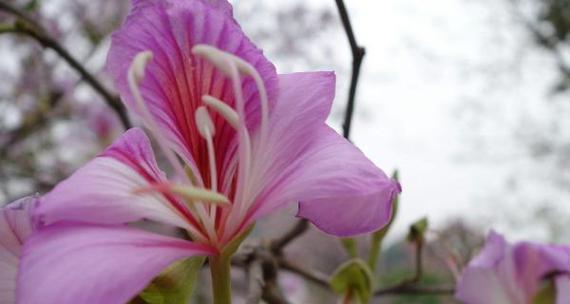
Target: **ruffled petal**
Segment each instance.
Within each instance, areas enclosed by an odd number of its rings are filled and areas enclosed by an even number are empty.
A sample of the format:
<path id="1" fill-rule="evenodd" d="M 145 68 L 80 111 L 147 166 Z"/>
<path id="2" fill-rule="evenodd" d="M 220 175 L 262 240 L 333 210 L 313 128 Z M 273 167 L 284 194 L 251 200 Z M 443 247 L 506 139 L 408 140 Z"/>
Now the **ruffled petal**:
<path id="1" fill-rule="evenodd" d="M 24 247 L 18 279 L 17 295 L 19 303 L 126 303 L 145 287 L 162 270 L 175 261 L 189 256 L 214 254 L 213 250 L 209 247 L 122 226 L 99 226 L 64 223 L 43 228 L 31 236 Z"/>
<path id="2" fill-rule="evenodd" d="M 325 120 L 329 113 L 334 95 L 335 78 L 333 73 L 322 72 L 318 73 L 299 73 L 280 76 L 280 97 L 270 118 L 269 138 L 254 155 L 255 167 L 252 176 L 252 185 L 261 185 L 250 194 L 257 197 L 250 214 L 250 221 L 290 202 L 300 201 L 299 216 L 308 219 L 325 232 L 336 235 L 345 236 L 369 232 L 380 228 L 389 221 L 392 199 L 400 190 L 398 184 L 390 179 L 355 147 L 325 124 Z"/>
<path id="3" fill-rule="evenodd" d="M 148 139 L 142 130 L 135 128 L 127 131 L 111 146 L 100 155 L 79 169 L 67 179 L 57 185 L 52 191 L 45 195 L 37 209 L 38 220 L 45 225 L 61 221 L 76 221 L 89 223 L 112 224 L 126 223 L 143 219 L 148 219 L 190 229 L 192 224 L 192 217 L 184 206 L 174 198 L 155 193 L 138 193 L 137 191 L 153 184 L 166 182 L 166 178 L 163 172 L 158 168 Z"/>
<path id="4" fill-rule="evenodd" d="M 261 51 L 247 38 L 231 15 L 230 5 L 224 0 L 191 0 L 181 1 L 161 0 L 159 1 L 136 1 L 132 10 L 122 28 L 114 34 L 107 64 L 108 70 L 114 79 L 121 96 L 131 110 L 138 111 L 127 82 L 127 71 L 135 55 L 143 51 L 152 51 L 153 59 L 148 65 L 141 86 L 141 91 L 149 109 L 175 150 L 188 162 L 196 162 L 195 166 L 201 170 L 208 167 L 206 144 L 197 129 L 194 116 L 196 109 L 202 104 L 201 97 L 206 94 L 216 97 L 232 106 L 236 103 L 230 80 L 207 62 L 194 56 L 191 51 L 196 44 L 207 44 L 240 57 L 254 66 L 261 76 L 267 88 L 270 102 L 274 100 L 277 93 L 277 78 L 274 66 L 264 57 Z M 221 118 L 217 113 L 211 112 L 216 129 L 214 144 L 216 150 L 217 168 L 223 172 L 234 154 L 236 134 L 232 127 Z M 249 127 L 253 128 L 258 124 L 260 113 L 260 103 L 257 89 L 251 77 L 243 80 L 246 120 Z"/>
<path id="5" fill-rule="evenodd" d="M 37 202 L 37 198 L 33 197 L 26 197 L 10 204 L 0 209 L 0 303 L 5 303 L 7 304 L 16 303 L 16 281 L 21 251 L 22 244 L 32 232 L 34 226 L 31 213 Z"/>

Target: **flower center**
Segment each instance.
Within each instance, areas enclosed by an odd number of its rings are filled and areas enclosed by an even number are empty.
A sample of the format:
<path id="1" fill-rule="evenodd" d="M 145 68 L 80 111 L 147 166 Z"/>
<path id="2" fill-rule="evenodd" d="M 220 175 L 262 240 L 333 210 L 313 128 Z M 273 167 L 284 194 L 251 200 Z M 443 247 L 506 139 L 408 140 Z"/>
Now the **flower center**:
<path id="1" fill-rule="evenodd" d="M 247 212 L 253 202 L 251 198 L 252 185 L 250 179 L 252 168 L 252 140 L 246 125 L 245 105 L 241 75 L 249 76 L 255 81 L 260 103 L 261 117 L 257 142 L 262 143 L 266 140 L 269 111 L 267 92 L 261 76 L 253 66 L 232 54 L 207 45 L 197 45 L 191 50 L 195 56 L 207 61 L 230 79 L 233 91 L 235 109 L 225 102 L 211 95 L 203 95 L 201 99 L 204 105 L 198 106 L 194 114 L 195 124 L 199 134 L 206 142 L 206 154 L 208 159 L 209 189 L 197 186 L 195 177 L 202 176 L 193 163 L 184 168 L 177 155 L 171 148 L 144 100 L 140 91 L 140 84 L 144 77 L 146 65 L 152 58 L 152 53 L 148 51 L 137 54 L 133 60 L 128 75 L 129 86 L 138 110 L 146 126 L 150 131 L 174 172 L 179 182 L 173 183 L 155 184 L 132 191 L 136 193 L 143 194 L 152 192 L 175 196 L 183 200 L 191 214 L 199 220 L 207 235 L 197 235 L 197 239 L 205 238 L 213 245 L 227 242 L 231 235 L 238 232 L 240 221 L 244 219 Z M 236 131 L 238 142 L 237 156 L 232 159 L 221 180 L 219 180 L 214 139 L 217 129 L 208 110 L 214 111 L 232 128 Z M 226 209 L 230 202 L 228 198 L 231 192 L 233 196 L 231 207 Z M 190 231 L 191 234 L 200 233 L 200 228 L 195 231 Z"/>

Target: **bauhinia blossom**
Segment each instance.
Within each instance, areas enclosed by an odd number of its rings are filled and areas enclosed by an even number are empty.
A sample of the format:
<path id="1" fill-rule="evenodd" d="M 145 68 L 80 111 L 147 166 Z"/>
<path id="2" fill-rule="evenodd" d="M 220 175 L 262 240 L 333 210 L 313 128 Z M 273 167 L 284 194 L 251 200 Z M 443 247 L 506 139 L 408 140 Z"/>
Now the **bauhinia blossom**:
<path id="1" fill-rule="evenodd" d="M 385 225 L 390 218 L 392 198 L 400 191 L 399 184 L 390 179 L 350 143 L 325 124 L 334 97 L 335 77 L 331 71 L 278 75 L 274 67 L 244 34 L 232 15 L 231 6 L 224 0 L 133 0 L 133 8 L 122 28 L 114 34 L 108 58 L 108 68 L 128 109 L 138 114 L 154 138 L 173 174 L 168 177 L 159 169 L 150 144 L 144 132 L 136 128 L 128 131 L 106 150 L 48 193 L 37 208 L 37 216 L 43 227 L 26 247 L 20 279 L 23 287 L 20 296 L 28 302 L 48 299 L 47 303 L 121 303 L 129 300 L 166 266 L 175 260 L 194 255 L 220 255 L 261 217 L 288 204 L 299 202 L 298 216 L 306 218 L 328 234 L 347 236 L 373 231 Z M 145 219 L 184 229 L 192 241 L 176 240 L 132 228 L 125 228 L 124 224 Z"/>
<path id="2" fill-rule="evenodd" d="M 535 302 L 545 288 L 554 288 L 555 304 L 570 303 L 570 246 L 554 245 L 545 245 L 527 242 L 522 242 L 512 245 L 506 242 L 504 237 L 492 231 L 488 236 L 484 247 L 477 257 L 472 260 L 461 276 L 456 293 L 456 298 L 465 303 L 476 304 L 496 303 L 501 304 L 531 304 Z M 548 301 L 538 303 L 552 303 Z"/>
<path id="3" fill-rule="evenodd" d="M 36 197 L 27 197 L 11 203 L 0 209 L 0 303 L 8 304 L 12 304 L 16 303 L 16 284 L 22 249 L 23 242 L 27 240 L 30 235 L 35 228 L 33 223 L 31 211 L 37 202 Z"/>

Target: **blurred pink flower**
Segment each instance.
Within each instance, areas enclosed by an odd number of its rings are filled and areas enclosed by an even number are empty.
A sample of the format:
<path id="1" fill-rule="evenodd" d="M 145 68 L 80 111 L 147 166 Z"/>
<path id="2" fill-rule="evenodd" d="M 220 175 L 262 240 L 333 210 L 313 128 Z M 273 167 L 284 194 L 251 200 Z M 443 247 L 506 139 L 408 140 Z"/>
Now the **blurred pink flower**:
<path id="1" fill-rule="evenodd" d="M 109 108 L 98 102 L 89 102 L 78 108 L 79 116 L 84 119 L 89 129 L 96 137 L 99 142 L 105 143 L 109 144 L 117 132 L 120 128 L 120 123 L 116 116 Z"/>
<path id="2" fill-rule="evenodd" d="M 108 60 L 108 68 L 127 107 L 141 116 L 176 175 L 168 178 L 158 167 L 148 139 L 142 130 L 136 128 L 128 131 L 106 150 L 48 193 L 36 209 L 38 218 L 44 226 L 26 245 L 28 255 L 24 258 L 20 280 L 26 283 L 20 295 L 25 303 L 41 299 L 59 303 L 121 303 L 129 300 L 165 267 L 175 260 L 192 255 L 216 254 L 249 228 L 259 218 L 292 202 L 299 202 L 299 216 L 306 218 L 324 231 L 339 236 L 346 236 L 374 231 L 389 222 L 392 198 L 400 191 L 398 183 L 390 179 L 356 148 L 325 124 L 334 96 L 335 78 L 332 72 L 300 73 L 277 76 L 274 67 L 245 35 L 232 16 L 231 7 L 225 0 L 133 0 L 134 6 L 122 28 L 114 34 Z M 186 229 L 194 242 L 177 240 L 126 227 L 124 223 L 146 219 Z"/>
<path id="3" fill-rule="evenodd" d="M 521 242 L 514 245 L 508 244 L 504 237 L 491 231 L 487 238 L 485 246 L 479 255 L 472 260 L 460 278 L 456 294 L 457 299 L 470 304 L 502 303 L 523 304 L 533 303 L 533 299 L 540 290 L 541 285 L 549 280 L 553 280 L 556 290 L 556 303 L 562 304 L 570 301 L 570 262 L 570 246 L 544 245 L 526 242 Z"/>
<path id="4" fill-rule="evenodd" d="M 11 203 L 0 209 L 0 303 L 7 304 L 12 304 L 16 303 L 16 284 L 23 242 L 27 240 L 30 235 L 35 228 L 31 216 L 31 212 L 38 199 L 34 197 L 26 197 Z"/>

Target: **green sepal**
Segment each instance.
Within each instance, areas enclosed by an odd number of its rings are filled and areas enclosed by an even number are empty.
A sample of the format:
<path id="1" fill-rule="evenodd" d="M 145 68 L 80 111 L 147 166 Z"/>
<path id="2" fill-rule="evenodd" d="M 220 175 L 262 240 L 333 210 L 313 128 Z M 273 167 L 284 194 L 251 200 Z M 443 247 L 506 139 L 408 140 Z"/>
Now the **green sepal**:
<path id="1" fill-rule="evenodd" d="M 395 219 L 397 215 L 399 206 L 399 195 L 397 194 L 394 198 L 392 202 L 392 208 L 390 220 L 387 225 L 373 233 L 371 237 L 370 244 L 370 249 L 368 257 L 368 263 L 371 269 L 375 269 L 381 251 L 382 243 L 385 237 L 390 230 Z M 397 170 L 392 174 L 392 179 L 399 183 L 399 174 Z"/>
<path id="2" fill-rule="evenodd" d="M 425 237 L 425 233 L 427 232 L 429 224 L 428 219 L 425 217 L 413 223 L 410 227 L 409 232 L 407 238 L 408 241 L 411 242 L 423 241 Z"/>
<path id="3" fill-rule="evenodd" d="M 131 303 L 161 304 L 180 303 L 187 303 L 192 295 L 199 271 L 200 271 L 205 260 L 205 257 L 192 257 L 175 263 L 170 266 L 151 282 Z"/>
<path id="4" fill-rule="evenodd" d="M 551 278 L 542 284 L 542 285 L 539 290 L 535 295 L 532 300 L 532 304 L 554 304 L 556 301 L 556 290 L 554 282 Z"/>
<path id="5" fill-rule="evenodd" d="M 220 254 L 222 256 L 229 258 L 239 249 L 239 247 L 243 241 L 247 238 L 253 229 L 254 228 L 254 224 L 252 224 L 239 235 L 236 237 L 226 245 Z"/>
<path id="6" fill-rule="evenodd" d="M 24 7 L 23 7 L 25 11 L 31 12 L 35 11 L 39 8 L 39 4 L 40 4 L 38 0 L 32 0 L 27 3 L 26 3 Z"/>
<path id="7" fill-rule="evenodd" d="M 355 295 L 359 303 L 363 304 L 368 303 L 372 295 L 374 280 L 373 274 L 367 263 L 360 259 L 351 259 L 337 268 L 337 269 L 333 274 L 330 281 L 331 288 L 340 295 L 344 295 L 349 292 Z"/>
<path id="8" fill-rule="evenodd" d="M 350 258 L 357 258 L 358 256 L 358 251 L 357 244 L 358 246 L 356 239 L 350 238 L 342 238 L 341 241 L 341 243 L 346 251 Z"/>

